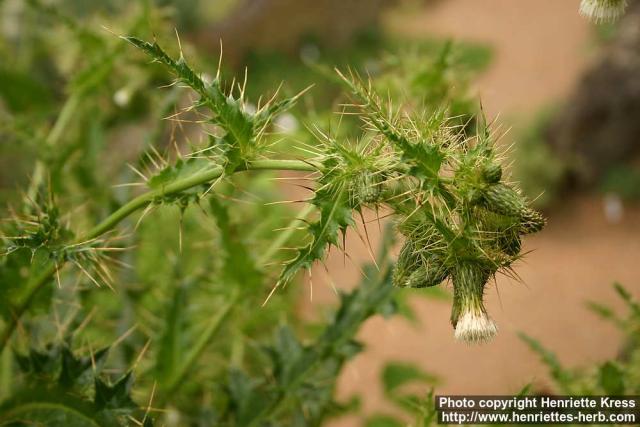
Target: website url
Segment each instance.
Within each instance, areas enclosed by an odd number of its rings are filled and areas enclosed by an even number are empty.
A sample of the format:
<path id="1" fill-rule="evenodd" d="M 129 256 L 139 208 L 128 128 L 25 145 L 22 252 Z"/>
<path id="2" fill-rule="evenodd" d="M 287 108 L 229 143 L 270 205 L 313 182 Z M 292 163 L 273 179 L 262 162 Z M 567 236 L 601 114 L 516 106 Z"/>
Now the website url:
<path id="1" fill-rule="evenodd" d="M 585 424 L 597 423 L 600 424 L 637 424 L 640 420 L 635 413 L 615 413 L 593 412 L 574 412 L 576 413 L 550 412 L 523 413 L 521 412 L 499 413 L 490 413 L 478 411 L 439 411 L 439 423 L 444 424 L 542 424 L 566 423 Z"/>

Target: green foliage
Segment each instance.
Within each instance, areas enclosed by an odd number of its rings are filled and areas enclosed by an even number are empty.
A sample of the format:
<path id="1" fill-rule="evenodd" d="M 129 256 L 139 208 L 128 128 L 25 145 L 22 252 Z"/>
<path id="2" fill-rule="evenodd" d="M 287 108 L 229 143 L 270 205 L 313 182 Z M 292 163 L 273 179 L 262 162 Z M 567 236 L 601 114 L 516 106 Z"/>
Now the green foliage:
<path id="1" fill-rule="evenodd" d="M 393 289 L 390 285 L 391 274 L 385 250 L 379 262 L 385 265 L 383 274 L 375 275 L 372 267 L 367 267 L 365 273 L 369 273 L 371 279 L 366 279 L 351 293 L 341 295 L 340 305 L 332 319 L 317 338 L 308 344 L 302 343 L 289 327 L 283 326 L 276 331 L 272 343 L 261 349 L 267 356 L 266 373 L 254 378 L 239 370 L 232 370 L 223 388 L 228 396 L 227 406 L 220 411 L 219 425 L 233 425 L 244 426 L 270 424 L 279 425 L 317 425 L 329 415 L 340 410 L 340 405 L 332 398 L 337 376 L 344 363 L 362 350 L 362 346 L 355 340 L 355 336 L 363 322 L 376 313 L 389 314 L 393 303 Z"/>
<path id="2" fill-rule="evenodd" d="M 437 378 L 414 365 L 406 363 L 391 362 L 383 369 L 381 377 L 385 396 L 407 416 L 402 418 L 384 414 L 377 414 L 370 417 L 366 420 L 366 427 L 407 426 L 428 426 L 435 425 L 437 413 L 436 414 L 434 392 L 432 387 L 439 382 Z M 423 389 L 428 387 L 428 391 L 417 393 L 408 391 L 409 387 L 416 389 L 416 385 Z M 412 422 L 406 423 L 409 418 Z"/>
<path id="3" fill-rule="evenodd" d="M 555 155 L 546 140 L 546 131 L 553 116 L 557 112 L 557 108 L 547 108 L 540 112 L 525 129 L 518 133 L 518 147 L 511 154 L 514 164 L 512 169 L 513 179 L 519 182 L 523 193 L 532 200 L 535 207 L 540 208 L 546 207 L 553 203 L 559 196 L 567 170 L 572 166 L 563 162 Z"/>
<path id="4" fill-rule="evenodd" d="M 538 341 L 520 332 L 520 336 L 534 352 L 538 353 L 544 363 L 548 366 L 550 373 L 558 392 L 562 394 L 595 395 L 636 395 L 640 390 L 640 372 L 638 368 L 640 360 L 640 304 L 623 285 L 616 283 L 612 286 L 616 292 L 625 303 L 628 314 L 621 317 L 612 309 L 603 305 L 591 302 L 588 307 L 605 320 L 613 323 L 621 332 L 624 338 L 623 346 L 617 357 L 591 366 L 576 368 L 568 368 L 563 366 L 552 351 L 548 350 Z"/>
<path id="5" fill-rule="evenodd" d="M 26 385 L 0 406 L 0 423 L 10 425 L 21 425 L 25 422 L 34 423 L 42 423 L 52 426 L 115 426 L 128 425 L 131 418 L 138 417 L 145 426 L 152 426 L 151 418 L 134 403 L 130 395 L 133 377 L 130 371 L 113 383 L 99 376 L 107 358 L 108 348 L 100 350 L 89 356 L 78 357 L 74 355 L 67 345 L 49 345 L 43 350 L 30 349 L 27 355 L 16 354 L 16 360 L 24 376 Z"/>
<path id="6" fill-rule="evenodd" d="M 627 200 L 635 200 L 640 199 L 640 171 L 630 166 L 625 166 L 621 165 L 613 168 L 606 172 L 599 185 L 601 191 L 605 193 L 613 193 L 618 195 Z"/>
<path id="7" fill-rule="evenodd" d="M 275 102 L 269 102 L 259 107 L 255 113 L 248 111 L 245 104 L 244 95 L 245 87 L 238 84 L 239 96 L 235 97 L 233 93 L 225 94 L 218 74 L 210 83 L 204 81 L 190 68 L 181 52 L 178 60 L 172 59 L 156 42 L 152 44 L 141 40 L 135 37 L 122 37 L 127 41 L 143 51 L 154 60 L 167 66 L 177 77 L 179 82 L 191 87 L 201 98 L 196 106 L 205 106 L 215 115 L 209 120 L 223 129 L 224 135 L 215 138 L 215 144 L 223 153 L 226 172 L 232 172 L 240 165 L 256 158 L 264 148 L 259 145 L 262 134 L 275 116 L 285 111 L 293 106 L 298 96 Z"/>

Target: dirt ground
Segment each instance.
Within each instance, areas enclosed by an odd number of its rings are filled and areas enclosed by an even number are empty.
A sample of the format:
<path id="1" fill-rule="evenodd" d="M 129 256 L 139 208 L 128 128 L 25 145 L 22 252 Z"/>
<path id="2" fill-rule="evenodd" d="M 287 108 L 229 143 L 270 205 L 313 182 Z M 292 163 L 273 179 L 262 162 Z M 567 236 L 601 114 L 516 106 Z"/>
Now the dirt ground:
<path id="1" fill-rule="evenodd" d="M 359 337 L 368 349 L 350 363 L 340 381 L 338 394 L 345 398 L 356 392 L 364 396 L 362 406 L 366 414 L 389 410 L 379 386 L 380 368 L 389 360 L 411 361 L 442 379 L 435 392 L 457 394 L 512 394 L 531 381 L 544 388 L 548 385 L 546 369 L 518 338 L 515 332 L 524 331 L 557 352 L 560 361 L 569 366 L 588 364 L 615 355 L 620 345 L 620 337 L 612 326 L 601 321 L 584 306 L 589 299 L 621 308 L 611 286 L 615 280 L 623 283 L 636 294 L 640 294 L 640 206 L 626 206 L 622 221 L 612 225 L 604 217 L 602 200 L 596 196 L 574 196 L 549 212 L 549 225 L 543 232 L 526 240 L 525 249 L 532 251 L 516 269 L 523 283 L 502 276 L 487 293 L 487 308 L 500 328 L 499 335 L 492 343 L 480 346 L 468 346 L 455 341 L 449 319 L 450 303 L 417 297 L 411 302 L 420 320 L 416 326 L 403 319 L 373 319 L 366 324 Z M 502 121 L 510 124 L 568 93 L 582 70 L 592 59 L 594 51 L 590 46 L 591 28 L 577 13 L 578 0 L 443 0 L 426 9 L 397 12 L 388 17 L 387 24 L 392 31 L 416 37 L 433 34 L 487 42 L 495 47 L 496 56 L 493 66 L 478 80 L 477 89 L 490 116 L 501 114 Z M 313 271 L 313 302 L 305 301 L 306 307 L 335 299 L 327 279 L 341 285 L 357 283 L 359 272 L 350 262 L 345 265 L 341 254 L 333 253 L 327 262 L 329 273 L 318 267 Z M 346 243 L 355 264 L 368 260 L 368 250 L 353 232 Z M 331 425 L 344 427 L 358 425 L 354 418 L 344 418 Z M 369 226 L 374 248 L 377 241 L 377 226 Z"/>

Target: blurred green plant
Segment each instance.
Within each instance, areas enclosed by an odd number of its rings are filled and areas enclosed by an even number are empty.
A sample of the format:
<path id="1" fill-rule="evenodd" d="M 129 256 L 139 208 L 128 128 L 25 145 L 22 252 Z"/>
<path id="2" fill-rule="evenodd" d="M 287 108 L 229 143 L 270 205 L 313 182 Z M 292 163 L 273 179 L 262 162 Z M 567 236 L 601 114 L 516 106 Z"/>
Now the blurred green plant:
<path id="1" fill-rule="evenodd" d="M 365 427 L 403 427 L 410 426 L 415 427 L 435 425 L 437 420 L 433 387 L 439 383 L 438 378 L 425 372 L 417 366 L 408 363 L 390 362 L 384 368 L 381 374 L 381 378 L 385 397 L 412 420 L 408 423 L 400 417 L 384 414 L 377 414 L 369 417 L 365 422 Z M 429 391 L 423 394 L 417 394 L 409 390 L 419 384 L 423 388 L 427 387 Z"/>
<path id="2" fill-rule="evenodd" d="M 588 307 L 600 317 L 616 326 L 623 336 L 623 346 L 617 357 L 602 362 L 592 366 L 581 367 L 573 369 L 563 366 L 553 352 L 545 348 L 540 342 L 524 333 L 519 334 L 521 339 L 535 352 L 539 355 L 544 364 L 548 366 L 550 376 L 553 381 L 556 392 L 565 395 L 637 395 L 640 391 L 640 304 L 625 287 L 616 282 L 612 287 L 624 303 L 628 313 L 624 315 L 619 314 L 612 308 L 597 302 L 589 302 Z"/>
<path id="3" fill-rule="evenodd" d="M 636 167 L 624 165 L 619 165 L 608 170 L 604 175 L 599 184 L 599 190 L 604 193 L 612 193 L 618 195 L 624 199 L 631 200 L 636 200 L 640 199 L 640 170 Z"/>
<path id="4" fill-rule="evenodd" d="M 555 155 L 546 140 L 546 133 L 550 120 L 556 112 L 554 108 L 547 108 L 538 113 L 536 118 L 519 134 L 517 149 L 513 150 L 511 157 L 513 161 L 513 167 L 511 171 L 514 180 L 518 182 L 524 194 L 531 199 L 534 206 L 538 208 L 547 208 L 558 198 L 568 168 L 566 164 Z"/>

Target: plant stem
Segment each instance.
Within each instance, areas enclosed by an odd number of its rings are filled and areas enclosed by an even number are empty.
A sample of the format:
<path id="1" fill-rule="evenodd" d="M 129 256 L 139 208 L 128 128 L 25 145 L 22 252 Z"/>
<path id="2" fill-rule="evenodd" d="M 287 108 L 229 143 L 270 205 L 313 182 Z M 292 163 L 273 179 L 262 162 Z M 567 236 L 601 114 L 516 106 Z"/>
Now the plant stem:
<path id="1" fill-rule="evenodd" d="M 0 351 L 0 400 L 4 401 L 3 400 L 8 397 L 11 391 L 12 383 L 12 364 L 13 358 L 10 350 L 6 349 L 4 351 Z"/>
<path id="2" fill-rule="evenodd" d="M 176 181 L 159 189 L 146 192 L 136 197 L 118 209 L 93 228 L 85 235 L 75 240 L 72 244 L 80 244 L 94 239 L 111 230 L 123 220 L 136 211 L 163 197 L 178 194 L 188 189 L 209 183 L 223 175 L 225 169 L 219 165 Z M 36 295 L 62 265 L 50 262 L 34 279 L 29 281 L 26 288 L 23 301 L 19 303 L 13 312 L 13 316 L 0 336 L 0 351 L 2 351 L 16 328 L 20 318 L 30 305 Z M 313 172 L 318 170 L 319 166 L 300 160 L 255 160 L 239 166 L 234 172 L 254 170 L 284 170 Z"/>
<path id="3" fill-rule="evenodd" d="M 228 317 L 232 309 L 235 305 L 239 298 L 240 294 L 236 293 L 227 301 L 213 318 L 212 318 L 200 337 L 193 346 L 190 352 L 187 353 L 182 364 L 179 368 L 177 373 L 172 377 L 166 386 L 166 397 L 173 395 L 182 384 L 184 378 L 188 372 L 192 369 L 202 353 Z"/>
<path id="4" fill-rule="evenodd" d="M 263 265 L 270 261 L 272 257 L 288 240 L 296 230 L 299 225 L 304 224 L 306 219 L 314 209 L 314 205 L 308 204 L 302 210 L 290 223 L 277 237 L 258 260 L 258 265 Z"/>
<path id="5" fill-rule="evenodd" d="M 81 97 L 81 93 L 75 93 L 67 99 L 62 108 L 53 126 L 44 141 L 45 147 L 50 147 L 55 146 L 61 137 L 64 131 L 74 116 L 79 106 Z M 25 206 L 32 206 L 30 203 L 36 201 L 40 185 L 45 177 L 45 166 L 42 160 L 37 159 L 35 165 L 31 182 L 26 194 L 26 201 Z"/>

